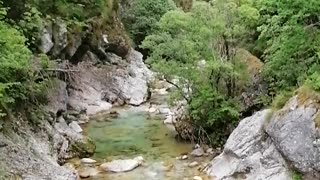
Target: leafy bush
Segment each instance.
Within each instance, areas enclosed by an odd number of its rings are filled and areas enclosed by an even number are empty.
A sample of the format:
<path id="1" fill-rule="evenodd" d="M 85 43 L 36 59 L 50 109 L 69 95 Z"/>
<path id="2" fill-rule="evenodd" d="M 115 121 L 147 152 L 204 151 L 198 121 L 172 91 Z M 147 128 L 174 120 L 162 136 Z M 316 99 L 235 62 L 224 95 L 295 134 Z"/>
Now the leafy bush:
<path id="1" fill-rule="evenodd" d="M 34 102 L 33 100 L 40 94 L 42 93 L 43 87 L 43 83 L 36 83 L 35 80 L 34 72 L 31 65 L 32 54 L 25 44 L 26 38 L 16 29 L 4 22 L 0 20 L 0 67 L 1 71 L 0 76 L 0 110 L 3 111 L 7 108 L 20 106 L 22 102 Z M 5 11 L 2 11 L 1 14 L 6 15 Z"/>
<path id="2" fill-rule="evenodd" d="M 170 0 L 135 0 L 130 6 L 123 19 L 124 24 L 134 42 L 138 45 L 143 41 L 146 36 L 151 34 L 156 26 L 157 22 L 159 21 L 163 14 L 164 14 L 170 10 L 173 10 L 175 7 L 174 3 Z"/>
<path id="3" fill-rule="evenodd" d="M 319 64 L 320 60 L 318 55 L 320 44 L 320 32 L 318 26 L 318 16 L 320 9 L 320 1 L 315 0 L 303 1 L 294 0 L 289 3 L 283 1 L 273 0 L 266 1 L 261 0 L 257 3 L 261 15 L 259 31 L 260 31 L 259 41 L 266 45 L 265 54 L 266 66 L 264 71 L 265 79 L 268 81 L 272 91 L 274 92 L 292 87 L 296 87 L 302 85 L 306 78 L 313 73 L 310 69 L 314 64 Z"/>
<path id="4" fill-rule="evenodd" d="M 314 90 L 320 92 L 320 73 L 318 72 L 316 72 L 313 74 L 307 79 L 306 84 L 312 88 Z"/>

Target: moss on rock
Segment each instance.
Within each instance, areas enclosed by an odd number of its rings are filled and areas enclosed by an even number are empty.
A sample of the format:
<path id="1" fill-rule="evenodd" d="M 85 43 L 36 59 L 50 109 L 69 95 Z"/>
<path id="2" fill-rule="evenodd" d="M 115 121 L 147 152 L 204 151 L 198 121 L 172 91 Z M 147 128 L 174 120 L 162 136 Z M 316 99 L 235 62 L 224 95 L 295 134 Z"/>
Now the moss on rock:
<path id="1" fill-rule="evenodd" d="M 96 146 L 92 139 L 91 139 L 88 137 L 84 137 L 83 140 L 79 141 L 75 141 L 71 143 L 70 150 L 72 153 L 81 158 L 88 157 L 94 154 L 95 150 L 96 150 Z"/>

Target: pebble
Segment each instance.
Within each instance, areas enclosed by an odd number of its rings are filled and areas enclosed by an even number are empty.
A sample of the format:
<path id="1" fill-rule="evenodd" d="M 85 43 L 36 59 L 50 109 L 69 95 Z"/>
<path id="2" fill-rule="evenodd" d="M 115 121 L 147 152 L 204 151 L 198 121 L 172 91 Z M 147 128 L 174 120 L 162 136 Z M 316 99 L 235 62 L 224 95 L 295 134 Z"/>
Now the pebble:
<path id="1" fill-rule="evenodd" d="M 81 162 L 85 164 L 93 164 L 97 162 L 98 161 L 88 158 L 84 158 L 80 160 L 82 161 Z"/>
<path id="2" fill-rule="evenodd" d="M 195 176 L 194 175 L 193 180 L 204 180 L 199 176 Z"/>
<path id="3" fill-rule="evenodd" d="M 195 167 L 199 165 L 200 164 L 196 161 L 193 162 L 188 165 L 188 166 L 192 168 L 193 167 Z"/>
<path id="4" fill-rule="evenodd" d="M 213 152 L 213 148 L 210 148 L 206 150 L 206 153 L 212 154 Z"/>
<path id="5" fill-rule="evenodd" d="M 186 155 L 184 155 L 180 158 L 183 160 L 189 159 L 188 158 L 188 156 Z"/>
<path id="6" fill-rule="evenodd" d="M 97 169 L 93 168 L 86 168 L 79 170 L 78 173 L 81 178 L 87 178 L 95 176 L 99 174 L 99 171 Z"/>
<path id="7" fill-rule="evenodd" d="M 184 156 L 176 157 L 177 160 L 184 160 L 188 159 L 188 156 L 186 155 L 182 155 Z"/>
<path id="8" fill-rule="evenodd" d="M 204 150 L 202 148 L 198 148 L 194 150 L 193 150 L 191 154 L 192 156 L 196 157 L 200 157 L 204 155 Z"/>

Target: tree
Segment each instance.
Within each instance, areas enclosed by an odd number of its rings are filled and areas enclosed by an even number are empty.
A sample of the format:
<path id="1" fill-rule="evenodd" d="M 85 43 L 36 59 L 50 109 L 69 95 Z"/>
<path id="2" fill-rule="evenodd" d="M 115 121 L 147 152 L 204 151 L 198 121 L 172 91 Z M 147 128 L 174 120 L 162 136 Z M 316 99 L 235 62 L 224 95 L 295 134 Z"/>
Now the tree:
<path id="1" fill-rule="evenodd" d="M 171 10 L 175 9 L 175 6 L 172 0 L 134 0 L 125 14 L 126 14 L 123 19 L 124 23 L 124 24 L 135 44 L 139 45 L 146 36 L 151 34 L 156 26 L 156 23 L 161 19 L 162 15 Z"/>
<path id="2" fill-rule="evenodd" d="M 155 70 L 162 73 L 167 79 L 178 78 L 179 80 L 177 84 L 179 96 L 175 97 L 179 100 L 182 96 L 188 102 L 189 114 L 196 129 L 204 129 L 207 133 L 212 135 L 214 145 L 221 145 L 228 134 L 226 134 L 229 125 L 235 123 L 239 116 L 239 104 L 237 101 L 237 89 L 241 87 L 236 82 L 244 76 L 243 67 L 239 60 L 235 57 L 235 48 L 236 41 L 240 41 L 242 33 L 245 32 L 246 25 L 243 20 L 258 19 L 256 17 L 241 15 L 243 9 L 232 2 L 227 2 L 219 1 L 217 5 L 212 5 L 206 2 L 195 2 L 194 6 L 188 13 L 181 10 L 169 11 L 159 20 L 157 31 L 144 40 L 141 47 L 150 51 L 150 55 L 147 60 Z M 225 14 L 230 6 L 234 6 L 232 10 L 233 15 Z M 233 18 L 232 21 L 226 21 L 225 18 Z M 229 85 L 232 80 L 233 86 Z M 232 16 L 237 13 L 239 16 Z M 255 11 L 254 15 L 257 16 Z"/>
<path id="3" fill-rule="evenodd" d="M 273 0 L 267 1 L 259 0 L 257 6 L 260 10 L 261 18 L 261 24 L 258 29 L 260 30 L 259 42 L 265 44 L 265 54 L 264 58 L 266 62 L 266 67 L 264 70 L 265 78 L 269 83 L 270 89 L 273 94 L 280 90 L 289 89 L 301 85 L 309 75 L 313 74 L 315 70 L 320 70 L 315 66 L 318 66 L 320 62 L 319 57 L 320 37 L 319 24 L 320 1 L 315 0 L 305 1 L 299 0 L 281 1 Z"/>

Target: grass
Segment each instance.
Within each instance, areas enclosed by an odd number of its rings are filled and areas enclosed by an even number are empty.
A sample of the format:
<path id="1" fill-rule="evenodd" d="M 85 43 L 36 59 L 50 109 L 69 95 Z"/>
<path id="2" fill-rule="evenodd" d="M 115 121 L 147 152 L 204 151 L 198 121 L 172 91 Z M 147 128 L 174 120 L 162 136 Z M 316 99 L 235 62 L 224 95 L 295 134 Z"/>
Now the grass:
<path id="1" fill-rule="evenodd" d="M 291 174 L 291 179 L 294 180 L 303 180 L 303 178 L 302 174 L 296 171 L 293 171 Z"/>
<path id="2" fill-rule="evenodd" d="M 279 93 L 278 92 L 278 96 L 277 94 L 276 96 L 273 100 L 271 105 L 271 109 L 275 110 L 279 110 L 279 109 L 283 108 L 290 98 L 294 95 L 293 91 L 283 91 Z"/>
<path id="3" fill-rule="evenodd" d="M 314 102 L 319 104 L 320 106 L 320 93 L 318 92 L 317 92 L 310 87 L 306 85 L 303 86 L 296 91 L 296 93 L 298 96 L 298 101 L 299 105 L 305 105 L 312 100 Z"/>

